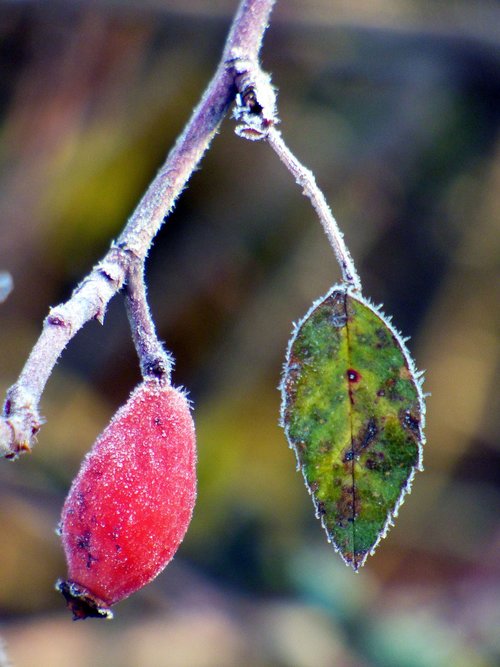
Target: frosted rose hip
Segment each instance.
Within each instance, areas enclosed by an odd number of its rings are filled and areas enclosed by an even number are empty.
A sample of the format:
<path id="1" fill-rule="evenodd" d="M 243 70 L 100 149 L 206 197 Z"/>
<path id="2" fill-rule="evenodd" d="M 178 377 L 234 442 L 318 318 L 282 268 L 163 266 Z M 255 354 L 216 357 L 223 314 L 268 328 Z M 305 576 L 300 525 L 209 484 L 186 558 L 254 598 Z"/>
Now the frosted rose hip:
<path id="1" fill-rule="evenodd" d="M 196 455 L 194 426 L 188 401 L 182 392 L 170 386 L 161 386 L 155 379 L 140 384 L 96 441 L 73 483 L 62 511 L 61 534 L 68 566 L 68 580 L 58 582 L 58 587 L 65 597 L 76 619 L 91 616 L 111 617 L 109 607 L 139 589 L 158 575 L 172 558 L 184 536 L 191 518 L 196 496 Z"/>

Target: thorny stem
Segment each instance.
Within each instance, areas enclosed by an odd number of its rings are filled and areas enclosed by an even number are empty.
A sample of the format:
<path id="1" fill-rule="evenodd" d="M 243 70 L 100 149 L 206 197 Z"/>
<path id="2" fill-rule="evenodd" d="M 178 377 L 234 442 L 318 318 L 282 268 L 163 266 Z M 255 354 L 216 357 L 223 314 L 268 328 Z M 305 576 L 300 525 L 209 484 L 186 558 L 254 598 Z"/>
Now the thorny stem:
<path id="1" fill-rule="evenodd" d="M 130 279 L 131 267 L 138 261 L 143 263 L 154 238 L 210 143 L 236 94 L 235 78 L 238 74 L 234 65 L 240 58 L 257 64 L 263 37 L 275 0 L 241 0 L 227 39 L 221 60 L 213 77 L 186 127 L 135 210 L 119 238 L 101 261 L 77 287 L 67 302 L 51 310 L 44 323 L 43 330 L 28 359 L 17 382 L 8 391 L 0 426 L 0 455 L 15 459 L 21 451 L 29 451 L 42 422 L 38 407 L 42 392 L 57 360 L 67 344 L 83 325 L 95 318 L 102 322 L 108 302 Z M 136 310 L 131 322 L 133 328 L 144 324 L 141 319 L 149 310 L 146 304 L 142 311 Z M 143 354 L 139 344 L 138 353 Z"/>

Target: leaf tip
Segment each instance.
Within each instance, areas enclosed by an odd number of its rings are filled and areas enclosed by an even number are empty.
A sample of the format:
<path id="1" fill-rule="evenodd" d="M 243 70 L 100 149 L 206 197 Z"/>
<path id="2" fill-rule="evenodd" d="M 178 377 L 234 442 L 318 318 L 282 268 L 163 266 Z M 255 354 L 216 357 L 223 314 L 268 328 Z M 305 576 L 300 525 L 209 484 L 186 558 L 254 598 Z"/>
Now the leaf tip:
<path id="1" fill-rule="evenodd" d="M 352 569 L 355 574 L 359 574 L 360 569 L 363 567 L 368 557 L 373 552 L 369 551 L 361 551 L 353 554 L 352 552 L 344 553 L 340 552 L 342 559 L 346 565 Z"/>

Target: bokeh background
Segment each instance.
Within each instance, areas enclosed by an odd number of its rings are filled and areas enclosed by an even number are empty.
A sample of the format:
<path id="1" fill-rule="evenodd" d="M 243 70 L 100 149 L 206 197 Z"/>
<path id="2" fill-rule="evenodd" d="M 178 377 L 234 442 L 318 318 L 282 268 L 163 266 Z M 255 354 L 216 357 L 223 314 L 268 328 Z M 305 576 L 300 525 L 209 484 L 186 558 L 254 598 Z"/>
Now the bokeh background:
<path id="1" fill-rule="evenodd" d="M 418 475 L 395 526 L 358 576 L 345 566 L 327 543 L 278 422 L 280 373 L 291 325 L 340 277 L 333 256 L 307 201 L 268 147 L 238 140 L 228 119 L 156 241 L 147 265 L 150 299 L 160 334 L 176 358 L 175 382 L 188 388 L 194 402 L 199 444 L 199 499 L 190 531 L 172 565 L 151 585 L 117 607 L 114 621 L 73 623 L 52 584 L 66 569 L 55 528 L 65 494 L 86 450 L 140 377 L 120 294 L 111 304 L 103 327 L 91 322 L 72 342 L 51 377 L 41 404 L 46 421 L 32 455 L 0 465 L 0 634 L 15 667 L 492 667 L 500 661 L 500 450 L 498 435 L 498 238 L 500 195 L 499 93 L 500 89 L 499 4 L 488 0 L 279 0 L 265 41 L 263 60 L 278 88 L 282 130 L 292 149 L 315 173 L 333 208 L 362 276 L 365 294 L 383 305 L 410 342 L 418 367 L 427 369 L 428 418 L 425 472 Z M 2 1 L 0 5 L 0 267 L 13 275 L 16 289 L 0 308 L 0 388 L 4 390 L 16 379 L 50 306 L 64 300 L 117 234 L 189 116 L 217 63 L 237 0 Z"/>

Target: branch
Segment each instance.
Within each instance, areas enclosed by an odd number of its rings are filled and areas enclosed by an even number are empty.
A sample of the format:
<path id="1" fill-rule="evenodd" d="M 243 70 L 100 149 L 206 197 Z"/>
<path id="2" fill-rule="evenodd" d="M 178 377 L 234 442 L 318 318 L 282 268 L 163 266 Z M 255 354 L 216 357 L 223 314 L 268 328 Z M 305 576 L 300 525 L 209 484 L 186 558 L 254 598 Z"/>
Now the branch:
<path id="1" fill-rule="evenodd" d="M 95 318 L 102 322 L 108 302 L 137 272 L 137 262 L 143 263 L 155 236 L 209 145 L 236 94 L 234 62 L 242 58 L 257 63 L 265 29 L 275 0 L 242 0 L 232 24 L 220 62 L 213 77 L 183 132 L 129 220 L 118 240 L 99 263 L 75 290 L 69 301 L 51 310 L 44 323 L 43 330 L 28 359 L 17 382 L 8 390 L 0 425 L 0 455 L 13 459 L 21 452 L 30 450 L 42 422 L 38 407 L 43 390 L 57 360 L 67 344 L 84 324 Z M 138 323 L 130 307 L 132 329 Z M 145 291 L 134 291 L 139 300 L 145 297 Z M 142 348 L 138 337 L 134 337 L 140 356 Z M 141 367 L 145 362 L 141 356 Z"/>

